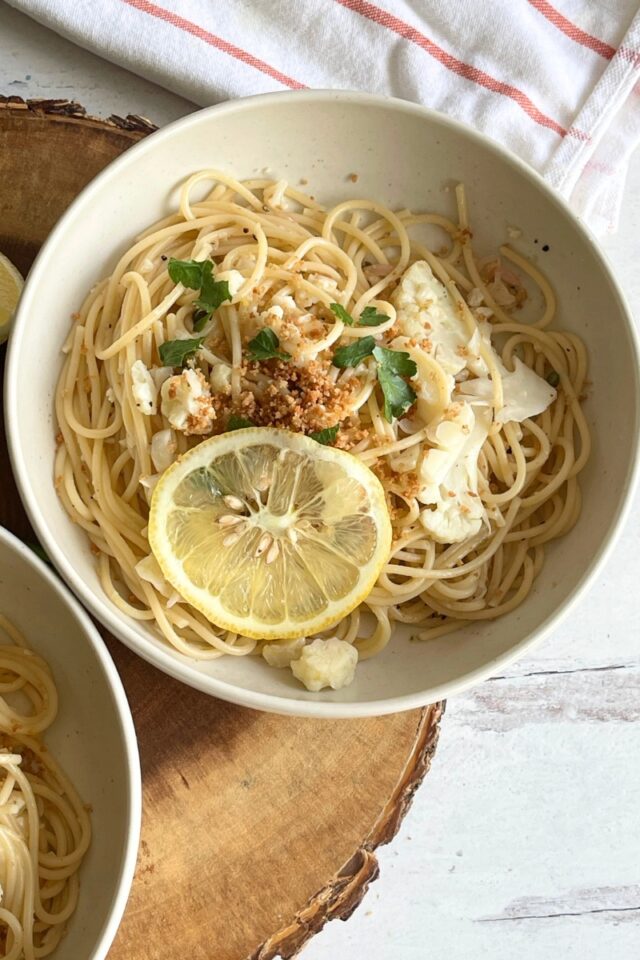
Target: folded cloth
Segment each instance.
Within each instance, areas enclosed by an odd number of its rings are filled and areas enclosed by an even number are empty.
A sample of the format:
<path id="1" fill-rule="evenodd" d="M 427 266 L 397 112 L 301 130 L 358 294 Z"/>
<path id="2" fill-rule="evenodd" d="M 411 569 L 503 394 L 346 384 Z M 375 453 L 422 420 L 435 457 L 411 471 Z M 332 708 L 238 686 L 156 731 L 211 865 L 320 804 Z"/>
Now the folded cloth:
<path id="1" fill-rule="evenodd" d="M 158 0 L 8 0 L 13 6 L 82 46 L 201 105 L 240 96 L 281 89 L 318 88 L 361 89 L 420 102 L 467 123 L 504 144 L 542 173 L 597 234 L 615 229 L 629 156 L 640 137 L 640 12 L 636 0 L 530 0 L 300 0 Z"/>

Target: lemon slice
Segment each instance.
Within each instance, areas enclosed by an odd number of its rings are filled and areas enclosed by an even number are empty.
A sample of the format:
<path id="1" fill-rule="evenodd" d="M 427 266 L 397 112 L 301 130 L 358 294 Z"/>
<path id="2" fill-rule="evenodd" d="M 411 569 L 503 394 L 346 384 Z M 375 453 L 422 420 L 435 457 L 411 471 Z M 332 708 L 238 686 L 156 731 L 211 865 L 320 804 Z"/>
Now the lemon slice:
<path id="1" fill-rule="evenodd" d="M 390 552 L 391 526 L 382 487 L 375 475 L 352 455 L 320 444 L 302 435 L 271 428 L 248 428 L 213 437 L 187 452 L 162 475 L 153 494 L 149 523 L 149 543 L 165 577 L 184 598 L 217 626 L 258 639 L 294 638 L 320 631 L 344 617 L 369 594 Z"/>
<path id="2" fill-rule="evenodd" d="M 17 269 L 7 257 L 0 253 L 0 343 L 4 342 L 8 337 L 13 316 L 25 282 Z"/>

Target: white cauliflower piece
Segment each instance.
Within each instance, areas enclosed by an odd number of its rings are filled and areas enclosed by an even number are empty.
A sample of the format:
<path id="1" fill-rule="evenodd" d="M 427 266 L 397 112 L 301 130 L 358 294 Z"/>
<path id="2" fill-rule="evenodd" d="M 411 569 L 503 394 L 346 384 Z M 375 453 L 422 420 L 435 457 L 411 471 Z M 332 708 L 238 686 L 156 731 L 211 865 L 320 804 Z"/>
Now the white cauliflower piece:
<path id="1" fill-rule="evenodd" d="M 215 281 L 227 281 L 229 288 L 229 293 L 233 299 L 239 292 L 245 282 L 245 278 L 241 272 L 232 268 L 231 270 L 217 272 L 215 275 Z"/>
<path id="2" fill-rule="evenodd" d="M 447 476 L 461 456 L 475 424 L 475 417 L 472 407 L 465 403 L 454 403 L 445 412 L 442 419 L 431 425 L 427 433 L 427 440 L 433 445 L 424 456 L 419 475 L 426 487 L 417 496 L 422 503 L 434 503 L 437 499 L 433 491 L 444 482 Z"/>
<path id="3" fill-rule="evenodd" d="M 281 316 L 283 316 L 287 313 L 293 313 L 297 315 L 301 312 L 295 300 L 291 294 L 279 291 L 272 297 L 272 304 L 269 312 L 272 312 L 274 306 L 278 307 L 283 311 Z"/>
<path id="4" fill-rule="evenodd" d="M 439 424 L 433 432 L 434 437 L 448 445 L 429 451 L 423 464 L 422 478 L 429 481 L 417 498 L 427 506 L 420 513 L 420 522 L 435 541 L 446 544 L 459 542 L 477 534 L 486 518 L 486 511 L 478 492 L 478 456 L 487 436 L 491 422 L 491 414 L 488 408 L 478 409 L 474 412 L 468 405 L 462 405 L 463 409 L 452 429 L 450 421 Z M 433 454 L 440 455 L 428 463 Z"/>
<path id="5" fill-rule="evenodd" d="M 161 390 L 161 411 L 173 428 L 187 434 L 205 434 L 210 432 L 215 416 L 209 386 L 202 373 L 193 369 L 186 369 L 181 374 L 171 377 L 163 383 Z"/>
<path id="6" fill-rule="evenodd" d="M 210 383 L 212 390 L 216 393 L 221 393 L 226 395 L 231 392 L 231 383 L 232 367 L 224 362 L 220 362 L 213 365 L 210 374 Z"/>
<path id="7" fill-rule="evenodd" d="M 157 411 L 157 388 L 151 375 L 148 369 L 142 360 L 136 360 L 131 367 L 132 394 L 135 405 L 142 413 L 148 416 L 155 414 Z"/>
<path id="8" fill-rule="evenodd" d="M 502 377 L 504 407 L 496 413 L 496 418 L 502 422 L 514 421 L 519 422 L 542 413 L 555 400 L 557 393 L 554 388 L 519 359 L 514 357 L 514 371 L 509 371 L 497 357 L 496 362 Z M 487 377 L 480 377 L 476 379 L 471 379 L 459 385 L 458 391 L 462 398 L 471 402 L 475 399 L 491 404 L 493 395 L 492 381 Z"/>
<path id="9" fill-rule="evenodd" d="M 174 462 L 177 452 L 177 441 L 173 430 L 169 429 L 165 429 L 155 433 L 151 440 L 151 458 L 155 468 L 158 473 L 162 473 Z"/>
<path id="10" fill-rule="evenodd" d="M 291 662 L 299 657 L 305 644 L 306 640 L 302 637 L 287 641 L 283 641 L 266 644 L 262 649 L 262 655 L 265 660 L 271 667 L 282 668 L 290 666 Z"/>
<path id="11" fill-rule="evenodd" d="M 455 304 L 443 284 L 437 279 L 426 261 L 416 261 L 404 274 L 391 299 L 397 311 L 396 323 L 400 332 L 407 337 L 420 340 L 425 338 L 431 341 L 432 355 L 447 374 L 455 375 L 466 366 L 469 334 Z"/>
<path id="12" fill-rule="evenodd" d="M 295 677 L 305 685 L 308 690 L 315 692 L 327 687 L 337 690 L 349 685 L 353 680 L 358 659 L 358 651 L 353 645 L 336 637 L 325 639 L 316 639 L 303 647 L 300 657 L 291 662 L 291 669 Z"/>

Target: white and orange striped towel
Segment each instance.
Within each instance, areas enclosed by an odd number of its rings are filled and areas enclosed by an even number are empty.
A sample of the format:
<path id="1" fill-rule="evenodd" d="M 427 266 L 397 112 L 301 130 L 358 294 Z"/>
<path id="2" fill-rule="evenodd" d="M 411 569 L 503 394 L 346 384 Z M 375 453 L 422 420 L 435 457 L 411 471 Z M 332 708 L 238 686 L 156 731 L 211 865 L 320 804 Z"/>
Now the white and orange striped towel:
<path id="1" fill-rule="evenodd" d="M 86 48 L 202 105 L 240 96 L 281 89 L 310 87 L 361 89 L 417 101 L 458 118 L 502 142 L 538 169 L 598 234 L 615 228 L 629 156 L 640 138 L 640 17 L 638 0 L 422 0 L 157 0 L 8 0 L 12 5 Z"/>

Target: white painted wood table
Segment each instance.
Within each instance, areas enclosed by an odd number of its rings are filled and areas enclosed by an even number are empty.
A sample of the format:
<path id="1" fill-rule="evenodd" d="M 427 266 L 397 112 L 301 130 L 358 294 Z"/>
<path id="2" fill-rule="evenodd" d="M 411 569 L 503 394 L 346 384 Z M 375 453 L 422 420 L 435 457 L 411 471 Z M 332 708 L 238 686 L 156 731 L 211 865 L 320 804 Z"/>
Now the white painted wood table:
<path id="1" fill-rule="evenodd" d="M 629 524 L 598 582 L 567 623 L 527 659 L 463 696 L 450 700 L 434 765 L 394 843 L 380 851 L 381 876 L 348 923 L 330 923 L 304 951 L 305 960 L 420 960 L 435 956 L 449 960 L 639 960 L 640 948 L 640 500 L 637 496 Z M 62 97 L 78 100 L 96 115 L 139 113 L 161 125 L 194 109 L 191 103 L 71 45 L 0 2 L 0 93 L 32 97 Z M 634 158 L 618 234 L 603 243 L 633 308 L 640 316 L 640 157 Z"/>

